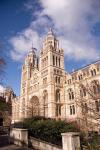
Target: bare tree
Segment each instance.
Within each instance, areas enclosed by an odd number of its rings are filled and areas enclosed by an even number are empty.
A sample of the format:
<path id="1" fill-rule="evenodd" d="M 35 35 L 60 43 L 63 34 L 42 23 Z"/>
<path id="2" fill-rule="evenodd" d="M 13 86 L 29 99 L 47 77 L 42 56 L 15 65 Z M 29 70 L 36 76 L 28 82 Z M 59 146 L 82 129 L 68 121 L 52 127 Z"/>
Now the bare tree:
<path id="1" fill-rule="evenodd" d="M 75 83 L 75 86 L 78 86 L 79 90 L 79 92 L 74 94 L 77 96 L 75 97 L 76 105 L 80 108 L 81 112 L 81 119 L 80 128 L 85 130 L 87 132 L 93 130 L 99 130 L 100 128 L 100 85 L 99 81 L 95 80 L 90 84 L 88 83 L 85 85 L 81 83 Z"/>

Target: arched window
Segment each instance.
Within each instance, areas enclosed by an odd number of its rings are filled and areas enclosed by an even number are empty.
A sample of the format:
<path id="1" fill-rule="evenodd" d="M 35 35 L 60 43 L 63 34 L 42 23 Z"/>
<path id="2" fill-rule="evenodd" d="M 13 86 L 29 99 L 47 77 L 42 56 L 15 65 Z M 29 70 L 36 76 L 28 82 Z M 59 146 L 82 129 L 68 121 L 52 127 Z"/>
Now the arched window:
<path id="1" fill-rule="evenodd" d="M 93 70 L 91 70 L 91 74 L 93 77 Z"/>
<path id="2" fill-rule="evenodd" d="M 81 88 L 80 92 L 80 96 L 83 97 L 83 93 Z"/>
<path id="3" fill-rule="evenodd" d="M 61 104 L 59 103 L 60 101 L 60 90 L 58 88 L 56 91 L 56 103 L 57 101 L 56 106 L 56 116 L 61 116 Z"/>
<path id="4" fill-rule="evenodd" d="M 72 115 L 72 106 L 70 106 L 70 115 Z"/>
<path id="5" fill-rule="evenodd" d="M 86 95 L 86 89 L 85 88 L 81 88 L 80 91 L 80 95 L 81 97 L 85 97 Z"/>
<path id="6" fill-rule="evenodd" d="M 69 98 L 71 101 L 71 94 L 69 92 Z"/>
<path id="7" fill-rule="evenodd" d="M 30 101 L 29 114 L 33 117 L 34 116 L 38 116 L 40 111 L 39 108 L 39 100 L 37 96 L 33 96 Z"/>
<path id="8" fill-rule="evenodd" d="M 91 86 L 94 94 L 99 94 L 100 92 L 100 85 L 98 80 L 95 80 L 91 82 Z"/>
<path id="9" fill-rule="evenodd" d="M 60 66 L 60 57 L 59 59 L 59 68 Z"/>
<path id="10" fill-rule="evenodd" d="M 56 58 L 56 67 L 58 63 L 58 61 L 57 56 Z"/>
<path id="11" fill-rule="evenodd" d="M 91 76 L 95 76 L 96 74 L 96 69 L 92 69 L 94 70 L 91 70 Z"/>
<path id="12" fill-rule="evenodd" d="M 47 90 L 44 90 L 43 93 L 43 101 L 44 113 L 44 117 L 48 117 L 48 94 Z"/>
<path id="13" fill-rule="evenodd" d="M 73 93 L 72 89 L 69 89 L 68 91 L 69 99 L 72 100 L 74 99 L 74 91 Z"/>
<path id="14" fill-rule="evenodd" d="M 83 91 L 83 95 L 86 96 L 86 89 L 84 87 Z"/>
<path id="15" fill-rule="evenodd" d="M 60 85 L 60 77 L 58 77 L 58 82 Z"/>
<path id="16" fill-rule="evenodd" d="M 94 75 L 96 75 L 96 69 L 93 70 Z"/>
<path id="17" fill-rule="evenodd" d="M 82 80 L 83 78 L 82 74 L 81 74 L 78 76 L 79 80 Z"/>
<path id="18" fill-rule="evenodd" d="M 46 67 L 48 64 L 48 55 L 46 58 Z"/>
<path id="19" fill-rule="evenodd" d="M 53 54 L 53 65 L 55 65 L 55 56 Z"/>
<path id="20" fill-rule="evenodd" d="M 55 82 L 57 83 L 57 75 L 55 78 Z"/>
<path id="21" fill-rule="evenodd" d="M 74 93 L 72 91 L 71 95 L 72 93 L 72 99 L 74 99 Z"/>
<path id="22" fill-rule="evenodd" d="M 70 115 L 74 115 L 75 113 L 75 107 L 76 106 L 72 105 L 70 107 Z"/>
<path id="23" fill-rule="evenodd" d="M 73 114 L 75 114 L 75 106 L 74 105 L 72 106 Z"/>
<path id="24" fill-rule="evenodd" d="M 56 114 L 57 118 L 59 116 L 61 116 L 61 105 L 56 105 Z"/>
<path id="25" fill-rule="evenodd" d="M 56 102 L 60 102 L 60 90 L 56 90 Z"/>

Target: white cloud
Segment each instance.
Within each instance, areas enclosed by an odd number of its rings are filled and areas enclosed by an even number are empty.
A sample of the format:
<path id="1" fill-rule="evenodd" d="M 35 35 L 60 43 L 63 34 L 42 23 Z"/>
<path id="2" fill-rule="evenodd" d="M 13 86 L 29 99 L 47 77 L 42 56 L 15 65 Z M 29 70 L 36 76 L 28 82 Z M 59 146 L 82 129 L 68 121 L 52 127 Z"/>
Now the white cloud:
<path id="1" fill-rule="evenodd" d="M 82 45 L 77 45 L 77 44 L 71 41 L 67 40 L 62 37 L 59 37 L 61 45 L 60 43 L 61 46 L 62 44 L 66 57 L 67 55 L 67 58 L 71 59 L 75 59 L 76 61 L 81 60 L 89 60 L 87 61 L 99 59 L 99 56 L 97 51 L 91 47 L 89 47 L 86 45 L 80 46 Z"/>
<path id="2" fill-rule="evenodd" d="M 69 59 L 82 60 L 95 60 L 100 58 L 100 55 L 98 50 L 96 50 L 96 47 L 98 47 L 99 42 L 96 42 L 100 40 L 100 39 L 91 34 L 91 30 L 92 30 L 95 23 L 99 22 L 100 18 L 100 1 L 98 0 L 83 0 L 85 1 L 79 0 L 49 0 L 43 1 L 45 0 L 40 0 L 40 3 L 43 8 L 44 9 L 40 11 L 42 12 L 37 12 L 33 13 L 35 14 L 37 18 L 34 22 L 34 19 L 30 24 L 29 28 L 26 29 L 19 34 L 14 37 L 11 38 L 10 41 L 13 47 L 13 50 L 11 51 L 11 55 L 14 60 L 18 60 L 22 59 L 25 54 L 31 46 L 33 41 L 34 46 L 39 49 L 40 49 L 42 44 L 41 41 L 41 37 L 44 37 L 44 33 L 46 32 L 49 27 L 53 26 L 58 36 L 58 39 L 60 39 L 61 47 L 65 49 L 64 50 L 66 55 Z M 50 19 L 47 18 L 49 17 Z"/>
<path id="3" fill-rule="evenodd" d="M 3 93 L 5 89 L 1 84 L 0 87 L 0 93 Z"/>
<path id="4" fill-rule="evenodd" d="M 56 1 L 49 0 L 43 1 L 45 0 L 40 0 L 42 5 L 44 9 L 43 10 L 42 15 L 48 15 L 53 21 L 61 42 L 61 46 L 64 48 L 65 52 L 65 53 L 69 58 L 73 58 L 76 60 L 95 60 L 100 58 L 100 54 L 99 51 L 96 50 L 96 48 L 98 44 L 95 36 L 91 34 L 91 31 L 95 23 L 99 22 L 100 18 L 100 1 L 98 0 L 83 0 L 85 1 L 77 0 L 54 0 Z"/>
<path id="5" fill-rule="evenodd" d="M 10 44 L 11 43 L 14 49 L 11 51 L 11 55 L 14 60 L 18 61 L 23 59 L 23 55 L 24 57 L 25 55 L 31 48 L 33 43 L 34 47 L 35 47 L 39 49 L 40 47 L 39 41 L 41 40 L 37 32 L 31 29 L 32 28 L 28 28 L 26 29 L 14 37 L 13 36 L 10 40 Z"/>

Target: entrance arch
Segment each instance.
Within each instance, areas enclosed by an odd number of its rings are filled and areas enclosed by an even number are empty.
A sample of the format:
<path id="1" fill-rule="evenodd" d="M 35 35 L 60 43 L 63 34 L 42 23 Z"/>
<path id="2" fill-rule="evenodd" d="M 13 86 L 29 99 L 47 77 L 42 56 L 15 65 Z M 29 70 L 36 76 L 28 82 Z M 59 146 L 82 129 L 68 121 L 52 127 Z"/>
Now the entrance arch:
<path id="1" fill-rule="evenodd" d="M 30 109 L 32 118 L 34 116 L 39 116 L 40 113 L 39 108 L 39 100 L 37 96 L 33 96 L 30 101 L 31 104 Z"/>

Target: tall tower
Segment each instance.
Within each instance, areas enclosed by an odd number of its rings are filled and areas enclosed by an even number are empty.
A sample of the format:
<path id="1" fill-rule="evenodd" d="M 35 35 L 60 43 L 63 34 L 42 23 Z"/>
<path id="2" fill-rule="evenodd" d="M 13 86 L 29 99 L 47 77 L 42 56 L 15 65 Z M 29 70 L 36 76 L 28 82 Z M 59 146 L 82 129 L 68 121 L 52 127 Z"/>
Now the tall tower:
<path id="1" fill-rule="evenodd" d="M 42 88 L 41 92 L 44 93 L 44 90 L 47 94 L 46 98 L 47 99 L 43 98 L 44 106 L 45 113 L 44 113 L 46 117 L 61 117 L 62 113 L 62 104 L 64 97 L 63 90 L 63 86 L 64 68 L 64 54 L 63 50 L 59 48 L 59 42 L 53 32 L 52 29 L 50 29 L 43 43 L 43 49 L 41 51 L 40 59 L 40 63 L 41 81 L 42 81 L 41 83 L 43 88 Z"/>
<path id="2" fill-rule="evenodd" d="M 37 57 L 35 52 L 35 48 L 32 47 L 27 55 L 25 59 L 25 61 L 22 67 L 22 71 L 21 82 L 21 95 L 20 93 L 21 97 L 21 102 L 20 100 L 21 105 L 20 103 L 21 109 L 21 116 L 22 118 L 27 117 L 27 113 L 26 109 L 28 106 L 29 88 L 30 90 L 30 82 L 33 72 L 35 69 L 39 70 L 38 57 Z"/>
<path id="3" fill-rule="evenodd" d="M 35 50 L 36 49 L 32 47 L 27 56 L 25 59 L 25 61 L 22 67 L 22 71 L 21 84 L 21 95 L 25 94 L 26 92 L 24 91 L 26 91 L 25 87 L 27 87 L 25 85 L 26 81 L 30 79 L 32 75 L 32 71 L 36 68 L 37 69 L 39 69 L 38 58 L 36 55 Z"/>

